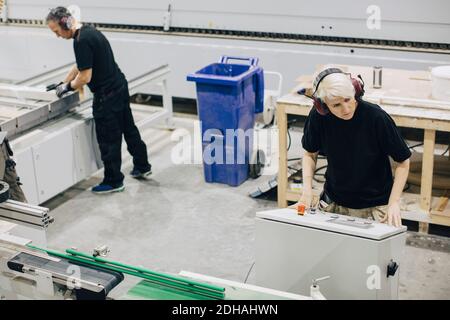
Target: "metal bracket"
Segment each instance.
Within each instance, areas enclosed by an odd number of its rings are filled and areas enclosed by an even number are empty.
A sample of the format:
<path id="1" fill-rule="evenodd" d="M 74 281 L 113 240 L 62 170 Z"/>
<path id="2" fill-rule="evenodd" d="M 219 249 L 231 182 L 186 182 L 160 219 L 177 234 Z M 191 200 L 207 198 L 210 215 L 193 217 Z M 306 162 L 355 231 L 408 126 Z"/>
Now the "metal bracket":
<path id="1" fill-rule="evenodd" d="M 102 245 L 95 248 L 94 248 L 93 252 L 93 256 L 96 257 L 100 256 L 101 257 L 106 257 L 110 251 L 109 247 L 105 245 Z"/>
<path id="2" fill-rule="evenodd" d="M 317 286 L 319 282 L 330 279 L 332 277 L 328 276 L 325 276 L 320 278 L 314 279 L 312 280 L 312 284 L 315 288 Z"/>
<path id="3" fill-rule="evenodd" d="M 171 8 L 171 4 L 168 5 L 168 9 L 167 11 L 164 15 L 163 20 L 163 30 L 165 31 L 169 31 L 170 29 L 171 17 L 172 13 Z"/>

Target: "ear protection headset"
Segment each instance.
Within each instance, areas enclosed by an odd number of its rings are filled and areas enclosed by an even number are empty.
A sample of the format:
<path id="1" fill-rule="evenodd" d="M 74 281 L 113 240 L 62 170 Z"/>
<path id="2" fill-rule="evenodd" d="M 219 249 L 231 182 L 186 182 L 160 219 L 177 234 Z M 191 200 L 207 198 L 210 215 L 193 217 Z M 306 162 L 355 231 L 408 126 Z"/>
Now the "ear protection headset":
<path id="1" fill-rule="evenodd" d="M 63 30 L 70 30 L 73 26 L 73 20 L 74 20 L 70 12 L 64 7 L 57 7 L 53 9 L 49 13 L 48 17 L 56 20 Z"/>
<path id="2" fill-rule="evenodd" d="M 329 109 L 327 105 L 319 98 L 315 96 L 320 84 L 324 78 L 331 74 L 335 73 L 339 73 L 348 74 L 355 90 L 355 99 L 361 98 L 364 94 L 364 82 L 359 74 L 357 78 L 353 78 L 350 73 L 345 73 L 341 70 L 337 68 L 328 68 L 319 73 L 315 80 L 314 79 L 313 87 L 315 90 L 312 96 L 307 96 L 313 100 L 313 105 L 316 109 L 321 115 L 326 115 L 329 113 Z M 306 92 L 303 90 L 301 90 L 300 94 L 304 94 Z"/>

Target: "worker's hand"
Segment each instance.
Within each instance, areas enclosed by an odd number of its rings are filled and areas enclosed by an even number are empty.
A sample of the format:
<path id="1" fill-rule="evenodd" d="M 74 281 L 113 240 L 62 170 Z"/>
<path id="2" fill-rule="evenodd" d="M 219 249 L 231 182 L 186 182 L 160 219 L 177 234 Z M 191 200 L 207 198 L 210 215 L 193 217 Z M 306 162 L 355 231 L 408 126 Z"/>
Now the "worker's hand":
<path id="1" fill-rule="evenodd" d="M 295 204 L 289 207 L 291 208 L 295 208 L 296 210 L 299 204 L 303 204 L 305 205 L 305 209 L 309 209 L 311 206 L 313 198 L 313 196 L 311 192 L 306 192 L 304 191 L 299 201 Z"/>
<path id="2" fill-rule="evenodd" d="M 46 90 L 47 92 L 52 90 L 56 90 L 56 89 L 59 85 L 63 84 L 63 82 L 59 82 L 59 83 L 56 84 L 56 83 L 48 85 L 46 88 Z"/>
<path id="3" fill-rule="evenodd" d="M 65 94 L 70 91 L 74 91 L 73 90 L 70 85 L 70 82 L 66 83 L 64 83 L 57 86 L 56 89 L 56 95 L 60 98 Z"/>
<path id="4" fill-rule="evenodd" d="M 306 207 L 306 209 L 310 208 L 312 204 L 313 197 L 312 192 L 303 191 L 302 195 L 299 201 L 298 200 L 298 204 L 304 204 Z"/>
<path id="5" fill-rule="evenodd" d="M 398 201 L 389 204 L 387 209 L 387 213 L 383 219 L 379 222 L 383 223 L 387 222 L 387 224 L 392 225 L 396 227 L 398 227 L 402 226 L 400 209 L 400 205 Z"/>

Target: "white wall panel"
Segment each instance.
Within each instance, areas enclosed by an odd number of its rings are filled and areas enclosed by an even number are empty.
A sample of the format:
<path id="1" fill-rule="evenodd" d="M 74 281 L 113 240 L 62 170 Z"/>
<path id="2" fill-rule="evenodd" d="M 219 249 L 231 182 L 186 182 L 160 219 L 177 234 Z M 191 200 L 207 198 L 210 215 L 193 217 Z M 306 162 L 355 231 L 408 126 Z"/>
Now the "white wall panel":
<path id="1" fill-rule="evenodd" d="M 266 70 L 279 71 L 284 77 L 283 93 L 288 92 L 295 84 L 295 80 L 299 75 L 312 73 L 316 65 L 332 63 L 363 65 L 367 66 L 380 65 L 385 67 L 415 70 L 425 70 L 433 66 L 450 64 L 450 55 L 389 50 L 355 48 L 258 41 L 250 41 L 162 35 L 142 34 L 119 32 L 105 32 L 110 41 L 118 64 L 129 80 L 147 71 L 166 63 L 170 65 L 169 89 L 173 96 L 195 98 L 195 84 L 186 82 L 186 75 L 210 63 L 217 61 L 221 55 L 255 56 L 260 58 L 260 63 Z M 63 65 L 74 60 L 73 51 L 69 41 L 57 39 L 49 30 L 42 28 L 0 27 L 0 43 L 5 43 L 5 46 L 0 46 L 0 78 L 12 79 L 17 81 L 40 73 L 48 69 Z M 39 39 L 32 50 L 20 53 L 16 59 L 9 48 L 16 48 L 23 42 L 36 41 L 37 33 Z M 160 91 L 148 93 L 160 94 Z M 8 61 L 4 61 L 3 57 L 7 57 Z M 27 61 L 24 65 L 23 60 Z"/>
<path id="2" fill-rule="evenodd" d="M 221 1 L 195 0 L 151 0 L 108 1 L 104 0 L 90 1 L 85 0 L 73 1 L 62 0 L 57 4 L 67 6 L 75 4 L 80 6 L 83 21 L 103 23 L 162 26 L 167 8 L 171 3 L 172 13 L 172 26 L 270 32 L 309 34 L 318 35 L 411 41 L 450 43 L 450 23 L 448 16 L 450 9 L 450 2 L 446 0 L 399 0 L 395 1 L 381 0 L 342 0 L 338 1 L 328 0 L 314 2 L 303 0 L 284 0 L 274 1 L 270 0 L 250 1 L 233 0 Z M 56 4 L 47 0 L 9 0 L 9 19 L 43 19 L 50 8 Z M 380 8 L 381 29 L 368 29 L 367 20 L 371 14 L 367 12 L 368 7 L 374 5 Z"/>

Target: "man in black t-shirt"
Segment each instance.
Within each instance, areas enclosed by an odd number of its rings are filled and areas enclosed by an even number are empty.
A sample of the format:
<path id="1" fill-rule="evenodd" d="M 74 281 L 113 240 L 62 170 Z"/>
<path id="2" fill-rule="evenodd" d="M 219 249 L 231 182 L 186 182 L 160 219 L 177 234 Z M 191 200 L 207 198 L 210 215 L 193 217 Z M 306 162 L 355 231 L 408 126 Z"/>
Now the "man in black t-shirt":
<path id="1" fill-rule="evenodd" d="M 314 82 L 314 106 L 306 120 L 302 144 L 305 151 L 303 159 L 303 179 L 304 189 L 299 203 L 310 206 L 312 201 L 312 183 L 318 154 L 326 156 L 328 164 L 325 176 L 326 180 L 321 198 L 325 211 L 373 219 L 397 226 L 401 226 L 400 205 L 400 198 L 408 176 L 411 152 L 399 133 L 397 128 L 391 117 L 377 105 L 361 100 L 364 91 L 362 82 L 335 68 L 329 68 L 319 73 Z M 396 161 L 395 180 L 393 179 L 389 157 Z"/>
<path id="2" fill-rule="evenodd" d="M 116 63 L 110 44 L 104 35 L 93 27 L 79 24 L 65 7 L 58 7 L 51 10 L 46 19 L 48 27 L 59 37 L 66 39 L 73 39 L 73 46 L 76 60 L 76 64 L 64 80 L 56 87 L 56 92 L 59 98 L 70 91 L 80 89 L 86 84 L 94 94 L 93 107 L 93 112 L 96 128 L 97 139 L 100 148 L 102 160 L 104 164 L 104 179 L 100 184 L 92 188 L 93 193 L 108 193 L 124 190 L 123 180 L 124 176 L 121 172 L 121 144 L 123 135 L 133 159 L 134 168 L 130 173 L 133 178 L 144 178 L 151 174 L 151 166 L 148 160 L 147 149 L 134 122 L 130 107 L 128 85 L 126 78 Z"/>

